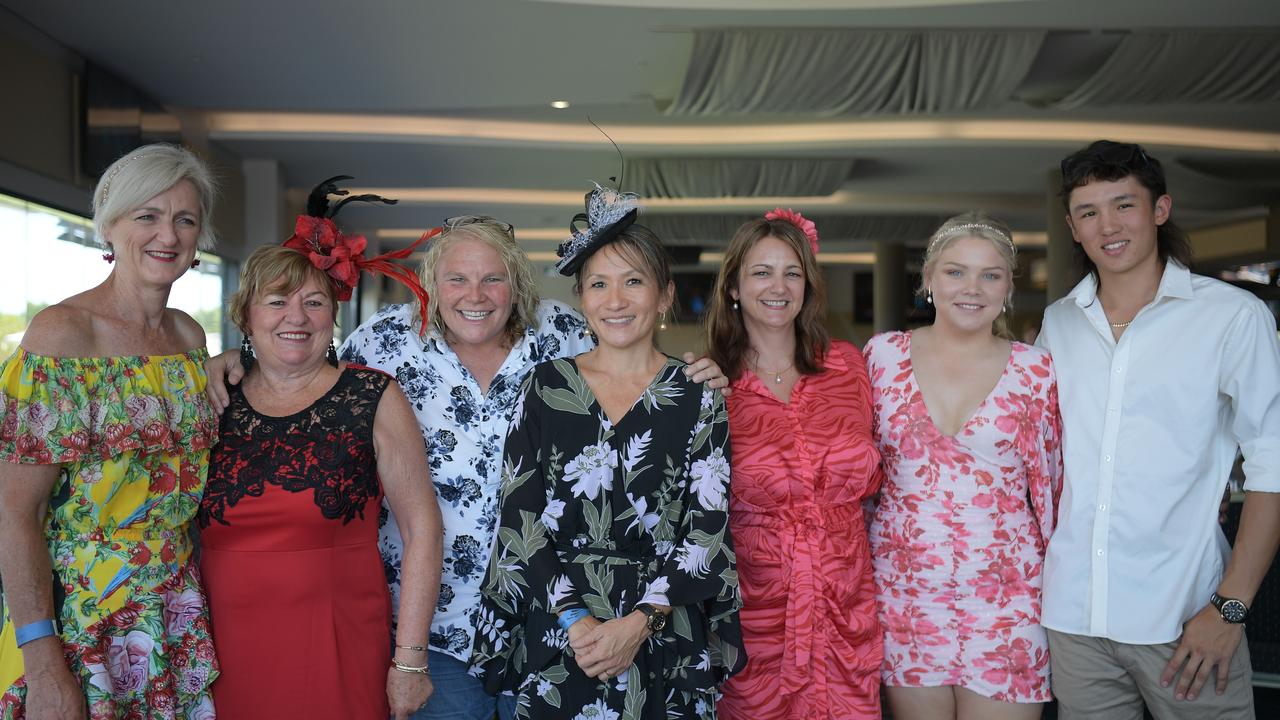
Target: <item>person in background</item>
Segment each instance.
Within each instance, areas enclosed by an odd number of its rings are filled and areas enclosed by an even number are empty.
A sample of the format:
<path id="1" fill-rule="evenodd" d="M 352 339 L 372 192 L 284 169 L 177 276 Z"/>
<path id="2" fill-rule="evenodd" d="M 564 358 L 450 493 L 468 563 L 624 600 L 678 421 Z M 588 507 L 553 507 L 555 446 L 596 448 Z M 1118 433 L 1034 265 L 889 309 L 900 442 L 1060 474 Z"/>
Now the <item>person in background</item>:
<path id="1" fill-rule="evenodd" d="M 1053 353 L 1058 373 L 1064 433 L 1065 492 L 1058 525 L 1046 556 L 1044 624 L 1049 630 L 1054 691 L 1063 718 L 1142 718 L 1144 703 L 1158 718 L 1253 718 L 1252 669 L 1243 631 L 1250 605 L 1280 543 L 1280 350 L 1274 317 L 1263 303 L 1247 292 L 1189 271 L 1190 241 L 1171 221 L 1172 203 L 1161 164 L 1139 145 L 1102 140 L 1062 160 L 1062 196 L 1080 260 L 1087 273 L 1077 286 L 1047 309 L 1038 343 Z M 1216 517 L 1237 449 L 1244 455 L 1245 499 L 1234 550 L 1230 549 Z"/>
<path id="2" fill-rule="evenodd" d="M 218 675 L 203 589 L 193 560 L 190 527 L 205 485 L 209 449 L 216 439 L 217 419 L 204 396 L 205 334 L 191 316 L 166 306 L 173 283 L 198 263 L 197 250 L 213 248 L 212 212 L 216 186 L 205 163 L 184 148 L 161 144 L 140 147 L 117 159 L 104 173 L 93 195 L 95 229 L 113 269 L 100 285 L 46 308 L 34 317 L 19 349 L 0 368 L 0 572 L 4 587 L 4 617 L 0 637 L 0 717 L 57 720 L 151 717 L 213 718 L 209 686 Z"/>
<path id="3" fill-rule="evenodd" d="M 735 542 L 743 601 L 742 626 L 749 660 L 744 671 L 727 682 L 718 713 L 729 720 L 809 718 L 851 719 L 880 717 L 881 642 L 862 504 L 880 485 L 879 454 L 872 441 L 870 387 L 863 356 L 854 344 L 830 339 L 824 324 L 827 311 L 824 277 L 816 262 L 818 236 L 814 224 L 795 212 L 778 209 L 742 225 L 731 240 L 713 292 L 706 337 L 710 356 L 733 378 L 728 406 L 733 450 L 730 525 Z"/>

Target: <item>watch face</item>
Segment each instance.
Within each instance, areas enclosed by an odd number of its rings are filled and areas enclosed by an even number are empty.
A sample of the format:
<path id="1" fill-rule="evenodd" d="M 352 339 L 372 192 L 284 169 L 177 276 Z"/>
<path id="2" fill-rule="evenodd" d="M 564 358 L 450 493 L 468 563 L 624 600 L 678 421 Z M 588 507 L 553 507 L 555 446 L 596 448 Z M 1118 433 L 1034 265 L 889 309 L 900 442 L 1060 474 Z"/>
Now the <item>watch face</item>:
<path id="1" fill-rule="evenodd" d="M 1229 623 L 1242 623 L 1246 619 L 1248 612 L 1246 607 L 1242 601 L 1233 599 L 1224 600 L 1220 608 L 1221 616 Z"/>
<path id="2" fill-rule="evenodd" d="M 656 613 L 649 618 L 649 627 L 651 631 L 656 632 L 663 630 L 667 623 L 667 618 L 665 614 L 660 613 Z"/>

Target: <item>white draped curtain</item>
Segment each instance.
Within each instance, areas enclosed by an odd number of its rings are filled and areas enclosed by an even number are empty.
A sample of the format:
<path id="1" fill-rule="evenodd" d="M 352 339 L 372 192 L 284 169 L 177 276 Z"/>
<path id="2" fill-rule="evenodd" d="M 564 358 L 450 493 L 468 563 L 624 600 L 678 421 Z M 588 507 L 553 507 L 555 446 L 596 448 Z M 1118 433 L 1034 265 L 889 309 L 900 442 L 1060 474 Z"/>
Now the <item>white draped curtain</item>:
<path id="1" fill-rule="evenodd" d="M 1087 80 L 1052 106 L 1062 109 L 1096 106 L 1158 104 L 1242 104 L 1280 102 L 1280 32 L 1196 32 L 1134 32 L 1125 37 L 1104 64 Z"/>
<path id="2" fill-rule="evenodd" d="M 940 215 L 818 215 L 808 212 L 803 208 L 795 208 L 814 221 L 820 237 L 820 242 L 892 240 L 924 242 L 946 218 Z M 719 248 L 727 245 L 737 228 L 745 221 L 763 216 L 763 212 L 735 214 L 649 214 L 640 221 L 651 229 L 666 243 L 672 245 L 696 245 Z"/>
<path id="3" fill-rule="evenodd" d="M 935 113 L 990 108 L 1005 103 L 1026 74 L 1043 41 L 1044 31 L 878 31 L 862 30 L 744 29 L 696 31 L 693 52 L 681 91 L 667 112 L 671 115 L 714 116 L 756 113 L 816 115 L 820 116 Z"/>
<path id="4" fill-rule="evenodd" d="M 761 159 L 673 158 L 651 159 L 645 158 L 631 161 L 626 170 L 634 181 L 631 187 L 643 197 L 667 198 L 700 197 L 823 196 L 833 194 L 848 179 L 854 164 L 854 159 Z"/>

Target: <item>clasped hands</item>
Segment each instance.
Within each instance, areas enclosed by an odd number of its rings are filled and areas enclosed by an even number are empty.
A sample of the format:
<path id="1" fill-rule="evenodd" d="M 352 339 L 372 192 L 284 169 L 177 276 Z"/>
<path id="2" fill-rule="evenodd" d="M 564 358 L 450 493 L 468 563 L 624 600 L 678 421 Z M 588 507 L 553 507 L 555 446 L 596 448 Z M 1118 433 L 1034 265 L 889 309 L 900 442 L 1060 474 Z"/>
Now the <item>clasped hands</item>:
<path id="1" fill-rule="evenodd" d="M 602 682 L 619 675 L 631 665 L 641 645 L 649 636 L 646 616 L 641 611 L 634 611 L 625 616 L 603 622 L 589 616 L 575 622 L 568 630 L 569 645 L 573 649 L 575 660 L 585 675 L 597 678 Z"/>

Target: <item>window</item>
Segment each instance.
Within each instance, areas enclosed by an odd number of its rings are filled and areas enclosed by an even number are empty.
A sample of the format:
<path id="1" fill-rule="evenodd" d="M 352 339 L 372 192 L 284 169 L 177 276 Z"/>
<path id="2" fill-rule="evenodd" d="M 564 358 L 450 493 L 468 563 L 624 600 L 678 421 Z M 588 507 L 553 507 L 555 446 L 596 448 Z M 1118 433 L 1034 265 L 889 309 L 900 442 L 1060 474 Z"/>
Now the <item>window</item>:
<path id="1" fill-rule="evenodd" d="M 6 357 L 16 349 L 32 317 L 43 308 L 96 285 L 106 278 L 112 267 L 102 259 L 102 250 L 97 244 L 92 222 L 85 218 L 0 194 L 0 245 L 4 250 L 0 268 L 0 357 Z M 174 284 L 168 305 L 188 312 L 205 330 L 209 352 L 216 353 L 223 351 L 224 261 L 216 255 L 200 252 L 200 266 L 188 272 Z"/>

